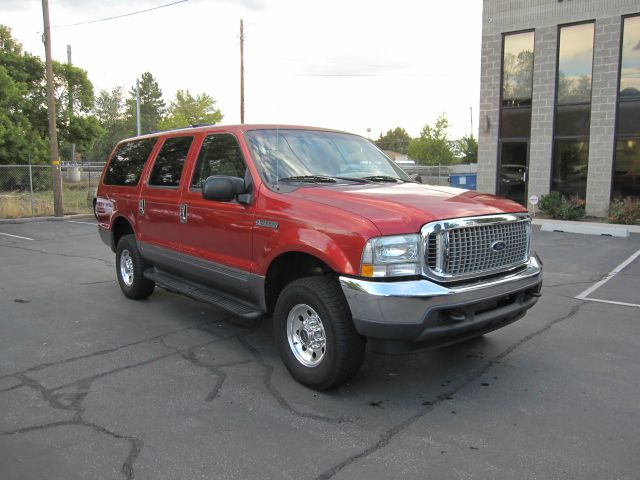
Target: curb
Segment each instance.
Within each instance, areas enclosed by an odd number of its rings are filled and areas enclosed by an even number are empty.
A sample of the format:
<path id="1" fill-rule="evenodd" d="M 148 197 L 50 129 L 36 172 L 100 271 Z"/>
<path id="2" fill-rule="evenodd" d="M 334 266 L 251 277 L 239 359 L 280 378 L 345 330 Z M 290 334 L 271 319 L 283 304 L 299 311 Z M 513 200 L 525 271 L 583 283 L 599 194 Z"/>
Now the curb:
<path id="1" fill-rule="evenodd" d="M 68 215 L 61 217 L 30 217 L 10 219 L 0 219 L 0 224 L 21 224 L 41 222 L 52 221 L 64 221 L 72 219 L 81 219 L 94 218 L 93 214 L 75 214 L 73 215 Z"/>
<path id="2" fill-rule="evenodd" d="M 640 226 L 634 225 L 628 225 L 612 224 L 593 222 L 568 221 L 544 219 L 534 219 L 532 223 L 541 227 L 541 231 L 573 233 L 582 234 L 607 236 L 625 238 L 629 237 L 631 233 L 640 234 Z"/>

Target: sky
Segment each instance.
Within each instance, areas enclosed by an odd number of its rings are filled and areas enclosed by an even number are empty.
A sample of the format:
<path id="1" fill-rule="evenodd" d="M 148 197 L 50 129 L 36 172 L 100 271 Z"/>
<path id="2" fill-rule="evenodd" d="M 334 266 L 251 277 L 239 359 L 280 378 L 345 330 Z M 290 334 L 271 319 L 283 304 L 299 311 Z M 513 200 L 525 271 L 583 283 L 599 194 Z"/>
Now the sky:
<path id="1" fill-rule="evenodd" d="M 374 138 L 398 125 L 417 137 L 425 124 L 431 124 L 444 112 L 450 121 L 450 138 L 471 134 L 471 107 L 476 138 L 479 97 L 482 0 L 441 1 L 437 0 L 191 0 L 133 16 L 75 26 L 60 27 L 160 6 L 177 0 L 49 0 L 53 58 L 59 61 L 67 61 L 67 45 L 71 45 L 73 64 L 86 70 L 97 91 L 122 85 L 127 92 L 143 72 L 150 71 L 157 80 L 167 104 L 178 89 L 188 89 L 192 94 L 207 93 L 215 99 L 224 116 L 223 124 L 240 123 L 239 22 L 244 19 L 245 43 L 245 123 L 270 123 L 297 124 L 340 129 Z M 0 23 L 8 26 L 26 51 L 44 58 L 42 6 L 41 0 L 0 0 Z"/>

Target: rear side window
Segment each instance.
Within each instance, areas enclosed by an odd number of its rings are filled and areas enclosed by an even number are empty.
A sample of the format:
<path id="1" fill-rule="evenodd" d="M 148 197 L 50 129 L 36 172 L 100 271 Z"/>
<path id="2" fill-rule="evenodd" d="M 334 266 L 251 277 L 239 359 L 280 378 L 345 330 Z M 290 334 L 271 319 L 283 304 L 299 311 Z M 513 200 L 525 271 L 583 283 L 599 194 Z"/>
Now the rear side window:
<path id="1" fill-rule="evenodd" d="M 203 183 L 209 176 L 218 175 L 224 175 L 244 178 L 246 168 L 240 148 L 239 144 L 234 136 L 229 134 L 214 134 L 206 137 L 202 145 L 194 172 L 191 184 L 191 188 L 202 188 Z"/>
<path id="2" fill-rule="evenodd" d="M 179 186 L 182 172 L 193 137 L 173 137 L 166 140 L 163 145 L 158 154 L 149 178 L 149 186 L 155 186 L 176 188 Z"/>
<path id="3" fill-rule="evenodd" d="M 156 142 L 156 138 L 149 138 L 147 139 L 135 140 L 119 145 L 112 158 L 106 170 L 103 183 L 107 185 L 136 186 L 139 180 L 145 165 L 146 161 Z"/>

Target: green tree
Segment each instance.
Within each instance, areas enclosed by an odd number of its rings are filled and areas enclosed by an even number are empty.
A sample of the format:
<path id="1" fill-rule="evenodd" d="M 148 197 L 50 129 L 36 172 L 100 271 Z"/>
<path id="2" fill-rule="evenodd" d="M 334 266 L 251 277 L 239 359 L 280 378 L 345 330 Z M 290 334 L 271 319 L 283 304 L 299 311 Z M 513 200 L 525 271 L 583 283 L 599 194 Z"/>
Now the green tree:
<path id="1" fill-rule="evenodd" d="M 139 86 L 140 96 L 140 124 L 142 133 L 147 133 L 157 130 L 165 112 L 165 103 L 162 97 L 162 92 L 156 80 L 150 72 L 144 72 L 141 77 Z M 136 89 L 134 85 L 129 93 L 129 97 L 126 101 L 126 115 L 131 135 L 135 135 L 136 131 Z"/>
<path id="2" fill-rule="evenodd" d="M 411 138 L 404 128 L 396 127 L 395 129 L 386 131 L 386 134 L 380 136 L 374 143 L 382 150 L 389 150 L 400 153 L 406 154 L 410 143 L 412 139 Z"/>
<path id="3" fill-rule="evenodd" d="M 47 132 L 47 115 L 44 106 L 44 67 L 39 58 L 22 51 L 22 46 L 12 37 L 11 30 L 7 27 L 0 24 L 0 164 L 25 163 L 30 159 L 34 163 L 47 163 L 48 149 L 46 138 Z"/>
<path id="4" fill-rule="evenodd" d="M 196 124 L 214 124 L 218 123 L 222 120 L 223 116 L 220 110 L 215 108 L 215 102 L 212 97 L 205 93 L 193 97 L 188 90 L 177 90 L 175 100 L 171 101 L 167 112 L 167 116 L 159 123 L 160 129 L 166 130 L 183 127 Z"/>
<path id="5" fill-rule="evenodd" d="M 61 141 L 67 142 L 67 152 L 71 143 L 76 144 L 76 152 L 84 153 L 91 149 L 94 142 L 103 132 L 98 119 L 91 114 L 94 102 L 94 92 L 93 85 L 89 79 L 86 71 L 75 66 L 54 61 L 53 65 L 58 133 Z"/>
<path id="6" fill-rule="evenodd" d="M 454 148 L 455 154 L 458 159 L 460 163 L 477 163 L 478 151 L 478 145 L 477 141 L 474 137 L 470 135 L 466 135 L 461 138 L 455 142 Z"/>
<path id="7" fill-rule="evenodd" d="M 102 89 L 95 99 L 93 111 L 103 129 L 103 133 L 97 140 L 88 158 L 93 161 L 105 161 L 110 154 L 116 143 L 122 139 L 132 135 L 125 114 L 125 106 L 122 87 L 118 86 L 109 91 Z"/>
<path id="8" fill-rule="evenodd" d="M 449 127 L 449 123 L 444 113 L 437 118 L 434 126 L 425 125 L 418 138 L 412 140 L 409 145 L 408 152 L 410 158 L 414 159 L 417 163 L 427 165 L 446 165 L 455 163 L 455 156 L 452 147 L 452 142 L 447 139 L 447 130 Z"/>

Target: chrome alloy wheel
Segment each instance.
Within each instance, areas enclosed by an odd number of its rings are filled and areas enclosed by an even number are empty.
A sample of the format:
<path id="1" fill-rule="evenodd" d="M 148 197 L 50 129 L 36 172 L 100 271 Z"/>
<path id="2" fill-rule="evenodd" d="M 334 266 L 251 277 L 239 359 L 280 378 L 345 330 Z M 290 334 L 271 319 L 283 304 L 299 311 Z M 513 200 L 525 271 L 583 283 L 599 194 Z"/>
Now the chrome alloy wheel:
<path id="1" fill-rule="evenodd" d="M 299 304 L 292 307 L 287 318 L 287 336 L 290 348 L 297 360 L 306 367 L 315 367 L 319 365 L 324 357 L 326 349 L 326 337 L 324 327 L 322 321 L 314 309 L 305 304 Z"/>
<path id="2" fill-rule="evenodd" d="M 128 249 L 124 249 L 121 253 L 120 258 L 120 274 L 123 281 L 126 286 L 130 288 L 133 283 L 134 279 L 134 269 L 133 260 L 130 253 Z"/>

